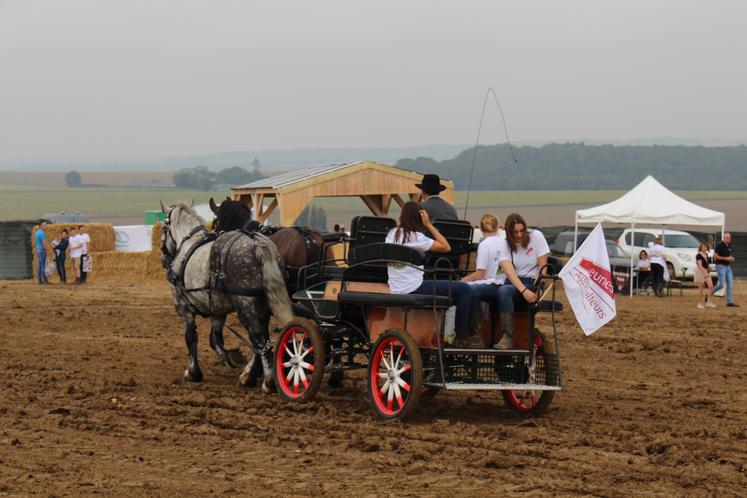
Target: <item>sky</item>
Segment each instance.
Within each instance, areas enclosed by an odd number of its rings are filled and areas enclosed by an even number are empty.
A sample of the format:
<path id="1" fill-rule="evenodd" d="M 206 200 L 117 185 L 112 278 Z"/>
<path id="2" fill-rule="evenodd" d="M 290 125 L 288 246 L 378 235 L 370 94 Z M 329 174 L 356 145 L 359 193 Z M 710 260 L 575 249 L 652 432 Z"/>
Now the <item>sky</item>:
<path id="1" fill-rule="evenodd" d="M 633 0 L 441 1 L 437 0 L 359 1 L 96 0 L 0 1 L 0 161 L 34 158 L 90 158 L 157 157 L 237 150 L 395 146 L 473 143 L 486 88 L 494 87 L 504 109 L 511 138 L 516 141 L 669 137 L 747 140 L 747 65 L 743 64 L 747 46 L 747 1 Z M 481 143 L 497 143 L 505 141 L 495 108 L 487 112 Z"/>

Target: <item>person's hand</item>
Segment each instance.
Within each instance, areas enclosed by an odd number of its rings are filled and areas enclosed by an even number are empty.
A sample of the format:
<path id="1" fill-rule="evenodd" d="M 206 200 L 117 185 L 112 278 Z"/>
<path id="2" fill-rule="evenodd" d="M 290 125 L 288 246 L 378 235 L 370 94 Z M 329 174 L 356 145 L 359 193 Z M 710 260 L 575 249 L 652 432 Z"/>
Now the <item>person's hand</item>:
<path id="1" fill-rule="evenodd" d="M 424 210 L 420 210 L 419 212 L 420 214 L 422 223 L 426 226 L 427 226 L 431 225 L 428 213 Z"/>
<path id="2" fill-rule="evenodd" d="M 729 259 L 729 261 L 733 262 L 735 261 L 735 257 L 734 256 L 730 256 Z"/>
<path id="3" fill-rule="evenodd" d="M 526 290 L 521 294 L 528 303 L 534 303 L 536 302 L 538 298 L 536 294 L 528 288 L 526 288 Z"/>

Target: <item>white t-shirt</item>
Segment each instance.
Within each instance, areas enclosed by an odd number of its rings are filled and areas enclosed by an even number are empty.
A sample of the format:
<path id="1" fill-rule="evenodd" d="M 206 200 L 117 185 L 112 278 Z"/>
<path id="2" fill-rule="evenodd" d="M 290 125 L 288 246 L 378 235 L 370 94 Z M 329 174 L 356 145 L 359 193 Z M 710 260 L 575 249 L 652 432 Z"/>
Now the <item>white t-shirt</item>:
<path id="1" fill-rule="evenodd" d="M 653 264 L 657 264 L 663 267 L 666 267 L 666 262 L 664 258 L 664 253 L 666 248 L 660 244 L 654 244 L 649 248 L 650 262 Z"/>
<path id="2" fill-rule="evenodd" d="M 82 247 L 74 247 L 81 243 L 80 235 L 77 234 L 69 238 L 70 256 L 73 258 L 81 257 L 82 253 Z"/>
<path id="3" fill-rule="evenodd" d="M 537 278 L 539 269 L 538 266 L 538 258 L 550 253 L 549 247 L 542 233 L 538 230 L 530 231 L 529 238 L 529 242 L 526 248 L 519 245 L 517 251 L 512 253 L 506 240 L 501 240 L 500 255 L 500 261 L 512 261 L 517 276 L 522 277 Z"/>
<path id="4" fill-rule="evenodd" d="M 83 244 L 81 250 L 83 255 L 84 254 L 88 254 L 88 245 L 90 242 L 90 236 L 86 233 L 81 233 L 83 234 L 79 234 L 80 242 Z"/>
<path id="5" fill-rule="evenodd" d="M 639 260 L 636 265 L 636 269 L 646 271 L 650 269 L 650 265 L 651 261 L 650 259 L 639 259 Z"/>
<path id="6" fill-rule="evenodd" d="M 407 294 L 417 289 L 423 283 L 423 267 L 419 265 L 420 270 L 404 264 L 389 264 L 387 268 L 388 274 L 388 283 L 391 293 L 398 294 Z M 393 228 L 388 233 L 385 240 L 386 243 L 403 245 L 424 252 L 428 251 L 431 247 L 434 241 L 423 234 L 419 232 L 410 233 L 410 238 L 406 241 L 395 241 L 395 233 L 398 228 Z"/>
<path id="7" fill-rule="evenodd" d="M 482 284 L 489 284 L 502 285 L 505 281 L 505 273 L 501 267 L 499 258 L 502 238 L 499 234 L 494 236 L 490 236 L 484 239 L 478 246 L 476 264 L 476 269 L 481 270 L 485 270 L 484 278 L 480 280 L 466 282 L 471 285 Z M 505 242 L 505 236 L 502 241 Z"/>

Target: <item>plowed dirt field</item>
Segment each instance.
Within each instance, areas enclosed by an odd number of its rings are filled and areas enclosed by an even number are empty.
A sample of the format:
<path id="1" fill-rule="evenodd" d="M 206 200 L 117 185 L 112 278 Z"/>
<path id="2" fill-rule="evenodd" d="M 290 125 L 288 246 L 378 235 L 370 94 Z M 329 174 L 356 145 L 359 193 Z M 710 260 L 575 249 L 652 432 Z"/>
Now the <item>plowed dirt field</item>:
<path id="1" fill-rule="evenodd" d="M 584 337 L 567 306 L 560 319 L 560 348 L 565 385 L 544 417 L 522 421 L 506 409 L 499 393 L 447 393 L 423 402 L 408 422 L 386 423 L 375 419 L 368 404 L 362 376 L 353 377 L 339 393 L 321 392 L 317 401 L 302 406 L 285 404 L 276 396 L 236 387 L 237 372 L 217 364 L 207 344 L 207 324 L 201 320 L 201 357 L 206 380 L 198 385 L 181 380 L 187 359 L 181 329 L 165 283 L 126 284 L 95 282 L 79 288 L 3 281 L 0 290 L 0 495 L 184 495 L 380 496 L 589 495 L 602 496 L 745 495 L 747 489 L 747 293 L 737 289 L 742 308 L 725 308 L 720 298 L 718 310 L 696 310 L 693 290 L 683 297 L 618 299 L 618 318 L 591 338 Z"/>

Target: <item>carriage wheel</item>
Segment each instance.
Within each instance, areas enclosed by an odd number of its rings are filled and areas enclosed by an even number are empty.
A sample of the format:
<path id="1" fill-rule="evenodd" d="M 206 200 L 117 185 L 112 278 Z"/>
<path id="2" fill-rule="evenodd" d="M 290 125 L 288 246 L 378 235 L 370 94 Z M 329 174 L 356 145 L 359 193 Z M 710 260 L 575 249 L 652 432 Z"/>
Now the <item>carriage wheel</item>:
<path id="1" fill-rule="evenodd" d="M 405 331 L 397 330 L 389 330 L 380 336 L 372 348 L 368 371 L 369 380 L 368 391 L 369 400 L 377 415 L 384 419 L 394 419 L 406 417 L 414 410 L 421 396 L 423 379 L 422 360 L 419 350 L 410 334 Z"/>
<path id="2" fill-rule="evenodd" d="M 548 410 L 556 391 L 526 390 L 503 390 L 502 394 L 507 405 L 511 410 L 522 417 L 537 416 L 544 414 Z M 535 360 L 537 363 L 537 368 L 547 368 L 547 352 L 553 349 L 551 344 L 545 340 L 544 336 L 537 331 L 535 338 Z M 554 379 L 548 378 L 547 383 L 554 383 Z"/>
<path id="3" fill-rule="evenodd" d="M 302 320 L 292 322 L 285 327 L 279 335 L 275 349 L 275 370 L 279 394 L 285 401 L 304 402 L 311 400 L 316 394 L 321 384 L 324 373 L 324 344 L 316 326 L 313 322 Z"/>

